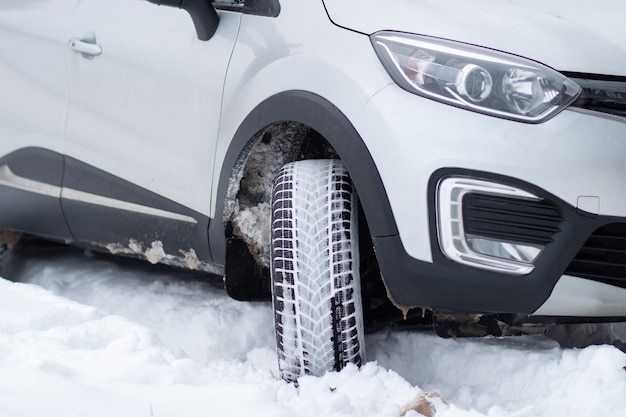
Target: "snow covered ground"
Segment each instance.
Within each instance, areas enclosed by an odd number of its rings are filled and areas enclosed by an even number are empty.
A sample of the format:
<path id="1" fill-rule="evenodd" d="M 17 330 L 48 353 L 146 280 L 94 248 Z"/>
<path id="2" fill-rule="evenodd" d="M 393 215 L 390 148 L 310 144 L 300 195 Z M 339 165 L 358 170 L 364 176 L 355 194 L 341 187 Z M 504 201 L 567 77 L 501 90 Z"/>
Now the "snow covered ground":
<path id="1" fill-rule="evenodd" d="M 319 378 L 303 377 L 298 388 L 278 380 L 269 303 L 239 303 L 228 298 L 217 282 L 197 282 L 181 271 L 116 263 L 78 251 L 58 251 L 11 255 L 12 262 L 5 274 L 19 283 L 0 278 L 0 416 L 175 416 L 398 416 L 429 391 L 438 390 L 442 396 L 430 395 L 438 417 L 563 416 L 626 416 L 626 354 L 609 345 L 593 346 L 582 349 L 561 349 L 557 343 L 545 337 L 445 340 L 424 332 L 382 331 L 367 337 L 368 363 L 359 370 L 353 367 Z M 614 326 L 617 336 L 626 334 L 620 326 Z M 405 415 L 416 417 L 418 412 L 410 410 Z"/>

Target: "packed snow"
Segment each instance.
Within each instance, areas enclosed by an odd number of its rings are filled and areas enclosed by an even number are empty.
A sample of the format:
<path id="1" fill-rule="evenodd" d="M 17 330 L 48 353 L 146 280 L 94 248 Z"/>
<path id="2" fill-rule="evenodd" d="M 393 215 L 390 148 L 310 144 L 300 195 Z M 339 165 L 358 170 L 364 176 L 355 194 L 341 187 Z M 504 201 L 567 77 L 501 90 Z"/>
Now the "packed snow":
<path id="1" fill-rule="evenodd" d="M 433 412 L 437 417 L 606 416 L 626 416 L 626 354 L 608 344 L 578 349 L 562 348 L 554 341 L 545 337 L 462 339 L 440 339 L 430 333 L 385 330 L 367 336 L 368 363 L 360 369 L 352 367 L 320 377 L 303 377 L 297 386 L 278 380 L 271 307 L 268 303 L 243 303 L 228 299 L 217 278 L 202 282 L 185 272 L 148 265 L 116 262 L 83 251 L 41 249 L 9 254 L 9 267 L 4 269 L 5 279 L 0 279 L 0 416 L 273 416 L 417 416 Z M 584 333 L 608 341 L 626 333 L 618 325 Z"/>

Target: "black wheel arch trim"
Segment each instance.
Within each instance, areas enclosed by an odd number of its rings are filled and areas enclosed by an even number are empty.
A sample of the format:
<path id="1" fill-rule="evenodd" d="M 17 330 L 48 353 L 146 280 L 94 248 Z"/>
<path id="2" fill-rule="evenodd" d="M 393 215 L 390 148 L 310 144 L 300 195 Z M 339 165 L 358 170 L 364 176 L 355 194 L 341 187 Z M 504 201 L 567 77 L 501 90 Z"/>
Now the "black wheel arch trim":
<path id="1" fill-rule="evenodd" d="M 216 218 L 211 222 L 209 233 L 213 258 L 214 262 L 222 264 L 225 259 L 224 225 L 221 219 L 227 194 L 228 181 L 241 154 L 260 131 L 272 124 L 283 121 L 299 122 L 315 130 L 327 140 L 337 153 L 347 168 L 363 206 L 372 236 L 377 237 L 397 235 L 398 231 L 388 200 L 385 189 L 375 164 L 365 144 L 357 131 L 345 115 L 335 106 L 323 97 L 307 91 L 295 90 L 278 93 L 268 98 L 253 109 L 243 121 L 232 139 L 222 165 L 217 196 Z"/>

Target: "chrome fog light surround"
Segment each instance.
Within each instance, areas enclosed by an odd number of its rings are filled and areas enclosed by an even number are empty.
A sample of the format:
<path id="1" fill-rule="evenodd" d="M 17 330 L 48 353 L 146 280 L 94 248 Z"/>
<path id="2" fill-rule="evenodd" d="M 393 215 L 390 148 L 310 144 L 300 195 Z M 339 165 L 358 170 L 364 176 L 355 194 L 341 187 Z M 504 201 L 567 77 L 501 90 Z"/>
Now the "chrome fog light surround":
<path id="1" fill-rule="evenodd" d="M 447 177 L 440 180 L 437 187 L 437 225 L 439 244 L 442 251 L 448 258 L 459 263 L 483 269 L 514 275 L 523 275 L 528 274 L 534 270 L 534 262 L 544 246 L 520 242 L 499 241 L 493 238 L 466 234 L 464 229 L 462 204 L 464 196 L 469 193 L 485 194 L 518 199 L 540 201 L 540 197 L 511 186 L 478 179 L 463 177 Z"/>

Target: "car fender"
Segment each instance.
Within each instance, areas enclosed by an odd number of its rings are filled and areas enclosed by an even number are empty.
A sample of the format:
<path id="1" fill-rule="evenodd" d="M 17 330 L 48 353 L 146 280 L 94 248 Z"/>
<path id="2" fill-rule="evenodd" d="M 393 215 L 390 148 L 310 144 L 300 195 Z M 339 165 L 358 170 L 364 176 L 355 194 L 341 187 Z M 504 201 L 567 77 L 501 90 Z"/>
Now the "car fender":
<path id="1" fill-rule="evenodd" d="M 219 264 L 225 261 L 224 224 L 219 214 L 223 212 L 230 179 L 237 162 L 255 135 L 265 127 L 274 123 L 287 120 L 305 124 L 320 133 L 333 147 L 348 169 L 367 217 L 370 231 L 373 237 L 393 236 L 398 234 L 396 225 L 380 175 L 368 150 L 357 131 L 344 114 L 334 105 L 322 97 L 307 91 L 296 90 L 279 93 L 265 100 L 253 109 L 238 129 L 231 142 L 222 165 L 217 193 L 217 202 L 216 215 L 210 226 L 209 232 L 213 261 Z"/>

